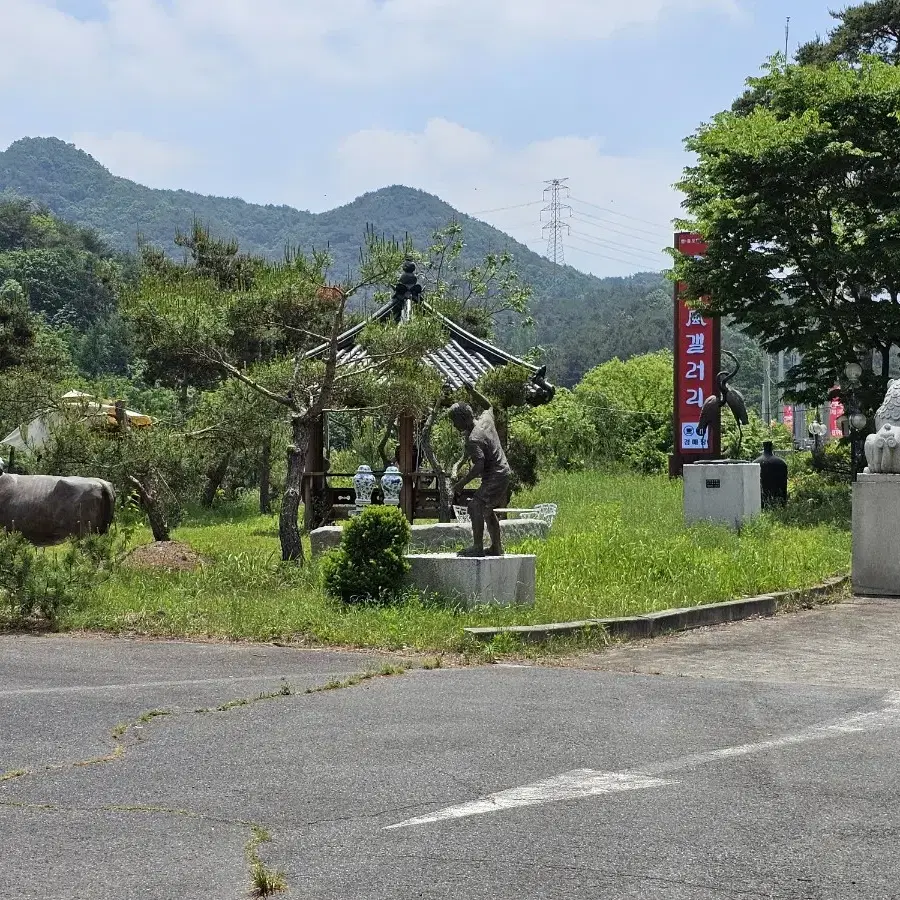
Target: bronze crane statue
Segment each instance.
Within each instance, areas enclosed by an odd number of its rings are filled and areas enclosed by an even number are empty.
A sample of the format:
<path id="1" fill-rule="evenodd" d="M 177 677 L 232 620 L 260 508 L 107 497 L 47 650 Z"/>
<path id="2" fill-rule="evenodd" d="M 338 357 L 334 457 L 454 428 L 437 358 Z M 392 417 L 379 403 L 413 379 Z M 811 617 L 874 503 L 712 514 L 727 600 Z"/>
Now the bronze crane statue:
<path id="1" fill-rule="evenodd" d="M 700 418 L 697 428 L 697 433 L 701 436 L 705 435 L 710 425 L 716 422 L 720 410 L 725 404 L 730 409 L 737 423 L 739 432 L 737 450 L 739 455 L 743 436 L 741 426 L 749 424 L 748 416 L 745 402 L 741 393 L 736 389 L 729 387 L 728 382 L 736 376 L 740 369 L 740 365 L 737 359 L 732 353 L 723 350 L 722 353 L 730 358 L 734 364 L 734 371 L 720 371 L 716 377 L 716 394 L 707 398 L 702 407 Z"/>

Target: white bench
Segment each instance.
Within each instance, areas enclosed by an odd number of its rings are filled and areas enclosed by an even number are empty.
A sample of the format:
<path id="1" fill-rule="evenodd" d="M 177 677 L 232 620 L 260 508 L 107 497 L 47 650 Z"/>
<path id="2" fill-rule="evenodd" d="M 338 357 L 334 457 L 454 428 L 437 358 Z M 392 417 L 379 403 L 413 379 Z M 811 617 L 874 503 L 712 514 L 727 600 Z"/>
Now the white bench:
<path id="1" fill-rule="evenodd" d="M 496 508 L 495 512 L 515 515 L 520 518 L 535 518 L 546 522 L 551 527 L 558 511 L 558 505 L 551 503 L 543 503 L 530 508 Z M 466 523 L 471 522 L 467 507 L 454 505 L 453 510 L 457 521 Z"/>

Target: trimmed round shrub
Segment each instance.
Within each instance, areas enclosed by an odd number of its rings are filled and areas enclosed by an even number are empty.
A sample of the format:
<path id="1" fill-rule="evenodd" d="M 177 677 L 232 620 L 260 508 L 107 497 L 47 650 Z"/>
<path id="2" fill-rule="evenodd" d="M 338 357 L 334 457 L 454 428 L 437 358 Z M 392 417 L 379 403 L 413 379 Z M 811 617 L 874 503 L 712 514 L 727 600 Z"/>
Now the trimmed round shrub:
<path id="1" fill-rule="evenodd" d="M 371 506 L 349 522 L 344 529 L 340 548 L 326 555 L 323 564 L 325 588 L 329 594 L 347 603 L 362 602 L 389 603 L 402 591 L 409 564 L 405 557 L 411 534 L 410 525 L 399 507 L 383 506 Z"/>

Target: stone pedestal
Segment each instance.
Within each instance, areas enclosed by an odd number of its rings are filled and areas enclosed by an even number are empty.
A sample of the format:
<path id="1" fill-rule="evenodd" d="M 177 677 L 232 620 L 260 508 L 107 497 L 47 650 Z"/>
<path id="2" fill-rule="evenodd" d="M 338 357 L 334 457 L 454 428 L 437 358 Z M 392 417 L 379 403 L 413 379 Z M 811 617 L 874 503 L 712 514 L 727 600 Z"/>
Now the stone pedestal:
<path id="1" fill-rule="evenodd" d="M 704 521 L 725 524 L 736 529 L 745 522 L 759 514 L 761 510 L 760 466 L 755 463 L 731 461 L 708 463 L 697 463 L 685 465 L 683 470 L 684 508 L 685 524 L 689 525 Z"/>
<path id="2" fill-rule="evenodd" d="M 853 487 L 852 510 L 852 587 L 855 594 L 887 597 L 900 596 L 900 475 L 876 474 L 860 474 Z"/>
<path id="3" fill-rule="evenodd" d="M 462 549 L 472 544 L 473 538 L 471 524 L 453 523 L 414 524 L 411 529 L 410 551 L 446 551 Z M 549 532 L 549 526 L 544 520 L 530 519 L 511 519 L 500 522 L 502 540 L 504 547 L 531 539 L 547 539 Z M 313 557 L 339 546 L 343 530 L 341 526 L 324 526 L 309 532 Z"/>
<path id="4" fill-rule="evenodd" d="M 439 594 L 455 600 L 467 609 L 479 605 L 506 606 L 520 605 L 533 606 L 535 597 L 536 556 L 528 554 L 510 554 L 499 557 L 458 557 L 454 554 L 411 554 L 407 558 L 412 566 L 407 581 L 419 590 Z"/>

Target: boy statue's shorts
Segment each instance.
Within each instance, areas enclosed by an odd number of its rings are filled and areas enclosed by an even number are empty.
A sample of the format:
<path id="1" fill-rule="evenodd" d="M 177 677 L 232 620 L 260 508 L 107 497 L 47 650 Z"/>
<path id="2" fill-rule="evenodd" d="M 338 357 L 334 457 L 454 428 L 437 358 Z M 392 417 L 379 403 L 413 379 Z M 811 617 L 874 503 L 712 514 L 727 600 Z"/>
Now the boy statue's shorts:
<path id="1" fill-rule="evenodd" d="M 474 494 L 472 499 L 481 502 L 486 508 L 491 509 L 504 506 L 507 501 L 509 474 L 498 474 L 482 480 L 481 484 Z"/>

